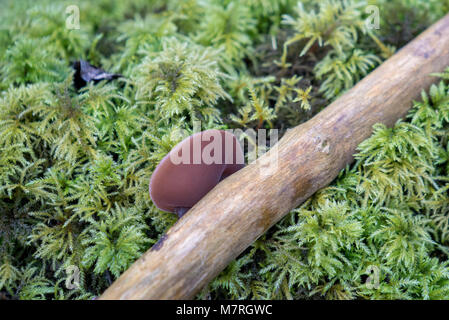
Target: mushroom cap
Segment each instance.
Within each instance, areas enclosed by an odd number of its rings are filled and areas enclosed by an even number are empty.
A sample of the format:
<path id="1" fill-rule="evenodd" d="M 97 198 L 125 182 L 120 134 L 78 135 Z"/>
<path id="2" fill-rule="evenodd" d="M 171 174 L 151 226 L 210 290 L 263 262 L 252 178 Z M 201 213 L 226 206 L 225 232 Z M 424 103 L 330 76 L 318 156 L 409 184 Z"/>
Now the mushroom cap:
<path id="1" fill-rule="evenodd" d="M 235 136 L 230 132 L 212 129 L 193 134 L 179 143 L 165 156 L 156 168 L 152 175 L 149 187 L 149 192 L 154 204 L 163 211 L 176 212 L 180 209 L 185 212 L 192 207 L 218 183 L 230 175 L 244 167 L 244 155 L 240 144 Z"/>

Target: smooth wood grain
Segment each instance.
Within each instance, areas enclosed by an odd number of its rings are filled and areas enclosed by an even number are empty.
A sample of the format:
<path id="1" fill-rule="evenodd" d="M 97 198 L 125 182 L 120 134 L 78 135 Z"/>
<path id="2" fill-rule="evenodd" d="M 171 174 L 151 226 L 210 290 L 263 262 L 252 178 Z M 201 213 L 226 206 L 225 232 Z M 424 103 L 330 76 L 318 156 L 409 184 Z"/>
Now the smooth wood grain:
<path id="1" fill-rule="evenodd" d="M 300 204 L 319 189 L 328 185 L 353 158 L 357 145 L 370 136 L 374 123 L 383 123 L 390 126 L 407 113 L 414 99 L 418 99 L 422 90 L 427 88 L 438 79 L 429 75 L 444 70 L 449 64 L 449 13 L 379 67 L 349 91 L 309 121 L 288 131 L 276 146 L 259 159 L 267 161 L 278 155 L 278 164 L 273 174 L 262 174 L 264 163 L 260 161 L 249 165 L 220 183 L 180 219 L 157 244 L 130 267 L 100 298 L 105 299 L 187 299 L 191 298 L 255 240 L 293 208 Z"/>

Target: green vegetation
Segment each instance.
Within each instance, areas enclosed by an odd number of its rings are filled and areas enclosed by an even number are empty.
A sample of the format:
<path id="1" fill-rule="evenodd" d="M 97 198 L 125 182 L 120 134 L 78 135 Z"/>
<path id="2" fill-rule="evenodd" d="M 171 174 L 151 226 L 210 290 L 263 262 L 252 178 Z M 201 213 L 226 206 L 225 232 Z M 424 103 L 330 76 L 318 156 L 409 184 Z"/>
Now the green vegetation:
<path id="1" fill-rule="evenodd" d="M 0 297 L 27 299 L 89 299 L 100 294 L 176 221 L 176 215 L 157 210 L 148 195 L 148 183 L 156 165 L 182 137 L 181 131 L 192 132 L 194 120 L 200 120 L 203 128 L 278 128 L 283 131 L 312 117 L 415 36 L 449 10 L 448 0 L 323 0 L 222 0 L 119 0 L 79 1 L 80 30 L 66 28 L 68 1 L 3 0 L 0 21 Z M 449 171 L 449 68 L 438 85 L 434 85 L 414 106 L 406 119 L 389 128 L 376 124 L 373 135 L 360 145 L 355 164 L 342 171 L 336 180 L 291 213 L 259 239 L 203 290 L 198 298 L 263 299 L 319 298 L 340 299 L 422 299 L 449 298 Z M 74 89 L 71 62 L 82 59 L 124 76 L 111 82 L 90 83 L 78 92 Z M 377 5 L 380 10 L 380 29 L 367 28 L 367 5 Z M 66 279 L 70 265 L 80 269 L 80 288 L 67 290 Z M 379 286 L 366 285 L 367 278 L 374 275 L 366 270 L 378 270 Z"/>

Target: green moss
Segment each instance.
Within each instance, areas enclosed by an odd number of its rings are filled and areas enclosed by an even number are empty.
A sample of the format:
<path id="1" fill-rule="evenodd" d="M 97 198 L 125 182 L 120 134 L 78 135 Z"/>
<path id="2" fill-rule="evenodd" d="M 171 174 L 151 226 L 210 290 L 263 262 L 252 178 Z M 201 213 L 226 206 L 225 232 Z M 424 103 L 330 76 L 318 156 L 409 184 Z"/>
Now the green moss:
<path id="1" fill-rule="evenodd" d="M 87 299 L 100 294 L 176 221 L 175 215 L 157 210 L 148 195 L 148 184 L 155 166 L 185 134 L 193 131 L 193 120 L 201 120 L 203 128 L 278 128 L 282 131 L 309 119 L 438 18 L 449 8 L 447 0 L 344 1 L 272 0 L 215 1 L 176 0 L 79 1 L 80 30 L 66 29 L 66 10 L 71 1 L 8 1 L 0 13 L 0 292 L 10 298 L 31 299 Z M 408 117 L 391 128 L 376 125 L 372 136 L 361 144 L 354 164 L 343 171 L 330 186 L 320 191 L 271 229 L 234 261 L 202 291 L 199 297 L 241 299 L 328 298 L 332 299 L 449 298 L 449 272 L 447 261 L 449 234 L 448 168 L 449 76 L 449 72 L 438 75 L 445 80 L 432 87 L 412 109 Z M 78 59 L 86 59 L 124 77 L 109 83 L 89 84 L 77 93 L 72 86 L 73 73 L 69 63 Z M 368 3 L 380 7 L 380 29 L 368 30 L 364 22 Z M 73 265 L 79 270 L 80 287 L 67 289 L 66 280 Z M 379 286 L 366 285 L 368 270 L 377 270 Z"/>

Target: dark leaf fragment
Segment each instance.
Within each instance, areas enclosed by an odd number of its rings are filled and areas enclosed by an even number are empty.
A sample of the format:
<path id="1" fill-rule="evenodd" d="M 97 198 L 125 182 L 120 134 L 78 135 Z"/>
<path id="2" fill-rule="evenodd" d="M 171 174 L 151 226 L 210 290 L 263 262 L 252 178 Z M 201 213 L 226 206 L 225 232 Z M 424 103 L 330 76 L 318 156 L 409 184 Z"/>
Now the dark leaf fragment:
<path id="1" fill-rule="evenodd" d="M 123 76 L 118 74 L 111 74 L 100 68 L 92 65 L 87 62 L 88 61 L 82 60 L 78 60 L 73 63 L 73 68 L 75 69 L 74 84 L 77 90 L 81 88 L 86 85 L 88 81 L 93 81 L 96 83 L 102 80 L 111 80 L 116 79 Z"/>

